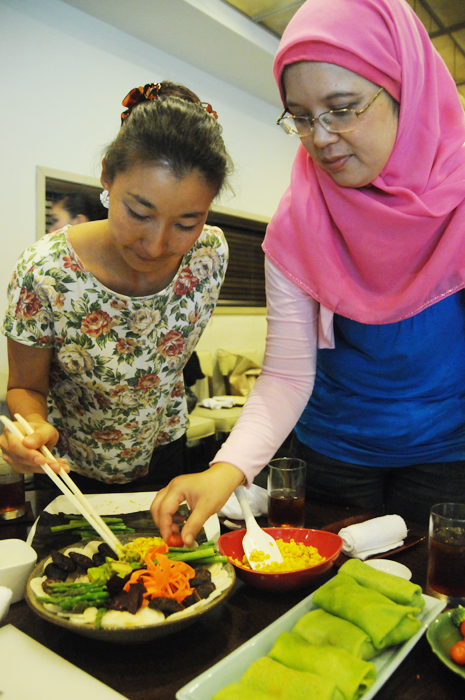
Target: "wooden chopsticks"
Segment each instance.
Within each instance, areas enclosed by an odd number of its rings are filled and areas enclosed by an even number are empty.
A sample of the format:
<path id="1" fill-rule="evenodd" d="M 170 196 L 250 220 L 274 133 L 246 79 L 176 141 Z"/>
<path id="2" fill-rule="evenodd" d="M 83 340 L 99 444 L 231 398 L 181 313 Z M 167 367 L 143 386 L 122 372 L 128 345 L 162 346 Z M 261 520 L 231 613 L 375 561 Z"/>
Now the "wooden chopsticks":
<path id="1" fill-rule="evenodd" d="M 62 467 L 58 475 L 46 464 L 41 467 L 62 492 L 73 504 L 77 509 L 110 547 L 119 555 L 123 551 L 123 546 L 119 540 L 110 529 Z M 24 436 L 14 423 L 5 416 L 0 415 L 0 419 L 10 432 L 22 440 Z M 23 427 L 28 435 L 32 434 L 34 431 L 30 425 L 18 412 L 14 417 Z M 47 459 L 56 460 L 50 451 L 46 446 L 42 446 L 40 450 Z"/>

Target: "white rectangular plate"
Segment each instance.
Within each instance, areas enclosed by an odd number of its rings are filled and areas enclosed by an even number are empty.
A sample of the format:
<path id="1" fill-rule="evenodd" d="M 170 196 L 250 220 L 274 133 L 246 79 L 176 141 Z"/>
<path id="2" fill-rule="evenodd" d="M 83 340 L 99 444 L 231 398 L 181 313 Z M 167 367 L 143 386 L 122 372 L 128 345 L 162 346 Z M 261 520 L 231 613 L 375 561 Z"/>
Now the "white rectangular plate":
<path id="1" fill-rule="evenodd" d="M 102 700 L 125 700 L 122 695 L 65 660 L 13 626 L 7 625 L 0 629 L 0 695 L 3 700 L 71 700 L 95 699 Z"/>
<path id="2" fill-rule="evenodd" d="M 95 494 L 86 494 L 86 497 L 96 510 L 99 515 L 119 515 L 127 513 L 141 512 L 149 510 L 157 492 L 137 492 L 135 493 Z M 68 500 L 66 496 L 62 495 L 54 499 L 44 510 L 51 514 L 57 514 L 61 512 L 69 514 L 73 514 L 77 513 L 75 506 Z M 217 543 L 220 533 L 220 525 L 217 515 L 212 515 L 203 526 L 208 540 L 213 540 Z M 32 527 L 27 539 L 27 544 L 32 544 L 37 524 L 37 519 Z"/>
<path id="3" fill-rule="evenodd" d="M 219 662 L 179 690 L 176 696 L 177 700 L 211 700 L 216 693 L 227 685 L 239 681 L 252 662 L 268 654 L 279 634 L 291 631 L 299 619 L 308 612 L 316 608 L 312 601 L 313 593 L 251 639 Z M 377 670 L 376 680 L 372 687 L 362 696 L 364 700 L 371 700 L 403 660 L 424 633 L 429 625 L 445 607 L 445 602 L 424 594 L 425 606 L 418 617 L 423 624 L 419 631 L 409 640 L 401 645 L 390 648 L 379 655 L 372 660 Z"/>

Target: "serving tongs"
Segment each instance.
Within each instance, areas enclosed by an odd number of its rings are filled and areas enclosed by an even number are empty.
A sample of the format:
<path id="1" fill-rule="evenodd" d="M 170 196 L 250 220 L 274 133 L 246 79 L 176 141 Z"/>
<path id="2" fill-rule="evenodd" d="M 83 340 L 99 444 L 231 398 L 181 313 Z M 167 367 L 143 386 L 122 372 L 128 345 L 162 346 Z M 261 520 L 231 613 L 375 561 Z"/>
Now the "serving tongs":
<path id="1" fill-rule="evenodd" d="M 102 538 L 112 549 L 119 557 L 123 551 L 123 546 L 119 540 L 104 521 L 70 477 L 62 467 L 57 475 L 48 464 L 44 464 L 42 469 L 77 509 Z M 7 429 L 18 438 L 22 440 L 24 436 L 15 424 L 6 416 L 0 415 L 0 419 Z M 20 414 L 16 413 L 14 417 L 25 430 L 27 435 L 31 435 L 35 431 L 32 427 Z M 57 461 L 48 448 L 44 445 L 39 449 L 45 457 L 55 462 Z"/>
<path id="2" fill-rule="evenodd" d="M 276 540 L 263 530 L 258 524 L 252 512 L 246 494 L 245 486 L 240 486 L 235 489 L 235 494 L 240 504 L 245 521 L 246 527 L 246 534 L 244 535 L 242 543 L 244 552 L 251 568 L 255 570 L 261 568 L 263 564 L 276 563 L 281 563 L 283 558 L 278 546 Z M 264 560 L 256 561 L 251 556 L 254 551 L 265 554 Z"/>

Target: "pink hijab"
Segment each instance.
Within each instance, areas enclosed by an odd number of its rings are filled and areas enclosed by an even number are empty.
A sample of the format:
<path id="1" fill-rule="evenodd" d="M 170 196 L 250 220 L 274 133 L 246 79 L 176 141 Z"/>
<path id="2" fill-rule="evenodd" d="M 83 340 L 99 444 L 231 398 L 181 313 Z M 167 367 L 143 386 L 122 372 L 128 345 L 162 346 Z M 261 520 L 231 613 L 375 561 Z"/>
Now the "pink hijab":
<path id="1" fill-rule="evenodd" d="M 285 104 L 281 80 L 285 65 L 305 60 L 335 63 L 354 72 L 383 87 L 400 102 L 399 126 L 395 145 L 387 165 L 370 186 L 357 189 L 338 186 L 329 175 L 316 166 L 301 144 L 293 165 L 290 185 L 268 227 L 263 247 L 267 257 L 293 281 L 317 300 L 337 313 L 360 322 L 374 324 L 395 322 L 415 314 L 465 286 L 465 117 L 453 79 L 431 43 L 424 28 L 405 0 L 307 0 L 286 28 L 275 60 L 274 73 Z"/>

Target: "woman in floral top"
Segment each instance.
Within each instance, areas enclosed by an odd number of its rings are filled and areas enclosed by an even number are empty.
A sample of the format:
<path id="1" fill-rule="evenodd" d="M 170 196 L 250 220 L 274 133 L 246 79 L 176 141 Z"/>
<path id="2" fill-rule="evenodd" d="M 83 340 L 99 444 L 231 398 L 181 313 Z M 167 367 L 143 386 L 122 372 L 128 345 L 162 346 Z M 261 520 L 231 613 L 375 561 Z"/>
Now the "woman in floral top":
<path id="1" fill-rule="evenodd" d="M 22 413 L 36 431 L 21 441 L 6 430 L 0 440 L 4 456 L 19 472 L 40 472 L 46 458 L 37 450 L 45 444 L 70 466 L 80 487 L 96 488 L 94 479 L 111 487 L 129 482 L 164 484 L 181 471 L 184 437 L 188 422 L 182 371 L 215 307 L 227 266 L 227 246 L 221 230 L 205 225 L 210 204 L 224 184 L 230 164 L 214 112 L 186 88 L 167 82 L 135 89 L 123 101 L 122 129 L 105 153 L 102 172 L 103 198 L 109 205 L 109 219 L 67 227 L 44 237 L 21 255 L 8 290 L 9 304 L 2 329 L 8 340 L 10 371 L 7 400 L 10 413 Z"/>

